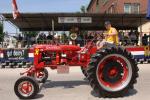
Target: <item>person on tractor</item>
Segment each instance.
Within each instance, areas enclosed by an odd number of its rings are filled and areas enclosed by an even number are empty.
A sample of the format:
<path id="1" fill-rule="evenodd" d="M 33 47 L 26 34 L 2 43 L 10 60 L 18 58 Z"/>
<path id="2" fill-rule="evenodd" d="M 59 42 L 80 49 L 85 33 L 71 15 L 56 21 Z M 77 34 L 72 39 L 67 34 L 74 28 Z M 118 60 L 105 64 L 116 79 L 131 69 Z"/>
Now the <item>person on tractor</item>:
<path id="1" fill-rule="evenodd" d="M 101 49 L 103 47 L 108 46 L 112 47 L 113 46 L 117 46 L 119 43 L 119 38 L 118 33 L 116 29 L 117 28 L 112 27 L 111 22 L 110 21 L 106 21 L 105 23 L 105 27 L 107 30 L 107 32 L 102 34 L 104 35 L 104 37 L 103 41 L 100 42 L 99 40 L 97 43 L 97 49 Z"/>

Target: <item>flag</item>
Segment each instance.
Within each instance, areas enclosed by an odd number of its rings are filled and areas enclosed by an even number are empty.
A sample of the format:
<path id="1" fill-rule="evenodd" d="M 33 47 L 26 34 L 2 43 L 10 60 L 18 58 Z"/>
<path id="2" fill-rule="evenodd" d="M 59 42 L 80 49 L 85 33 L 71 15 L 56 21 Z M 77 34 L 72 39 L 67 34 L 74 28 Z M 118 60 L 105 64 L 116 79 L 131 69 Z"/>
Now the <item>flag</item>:
<path id="1" fill-rule="evenodd" d="M 148 6 L 147 13 L 147 17 L 146 15 L 147 19 L 149 19 L 150 21 L 150 0 L 148 0 Z"/>
<path id="2" fill-rule="evenodd" d="M 16 19 L 19 15 L 19 13 L 17 5 L 16 0 L 12 0 L 12 4 L 13 12 L 13 18 Z"/>

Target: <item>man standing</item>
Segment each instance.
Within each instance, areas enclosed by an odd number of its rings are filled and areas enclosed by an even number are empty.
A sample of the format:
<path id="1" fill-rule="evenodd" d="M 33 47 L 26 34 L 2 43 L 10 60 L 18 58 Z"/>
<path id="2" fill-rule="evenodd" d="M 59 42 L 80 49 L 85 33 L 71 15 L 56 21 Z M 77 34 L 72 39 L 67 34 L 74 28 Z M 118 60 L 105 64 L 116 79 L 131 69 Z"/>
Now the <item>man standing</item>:
<path id="1" fill-rule="evenodd" d="M 117 30 L 113 27 L 111 25 L 110 21 L 106 21 L 105 24 L 105 28 L 108 30 L 106 31 L 108 32 L 104 33 L 103 34 L 105 38 L 102 42 L 98 42 L 97 45 L 97 49 L 99 49 L 105 46 L 111 46 L 109 47 L 115 46 L 119 44 L 119 39 Z"/>
<path id="2" fill-rule="evenodd" d="M 48 36 L 47 37 L 47 42 L 48 44 L 52 44 L 53 43 L 54 35 L 53 37 L 52 33 L 49 32 Z"/>

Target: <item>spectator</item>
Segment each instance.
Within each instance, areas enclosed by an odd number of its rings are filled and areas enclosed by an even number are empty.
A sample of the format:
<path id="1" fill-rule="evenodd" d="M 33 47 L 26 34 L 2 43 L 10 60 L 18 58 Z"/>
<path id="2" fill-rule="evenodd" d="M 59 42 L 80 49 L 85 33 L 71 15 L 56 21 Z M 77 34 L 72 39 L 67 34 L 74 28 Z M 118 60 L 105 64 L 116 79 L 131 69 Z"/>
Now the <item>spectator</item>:
<path id="1" fill-rule="evenodd" d="M 131 33 L 130 37 L 132 45 L 135 45 L 137 37 L 135 33 L 133 33 L 135 32 Z"/>
<path id="2" fill-rule="evenodd" d="M 37 41 L 38 39 L 38 43 L 44 43 L 46 39 L 46 35 L 43 33 L 41 33 L 38 38 Z"/>
<path id="3" fill-rule="evenodd" d="M 19 33 L 18 38 L 18 42 L 21 42 L 22 40 L 23 39 L 21 35 Z"/>
<path id="4" fill-rule="evenodd" d="M 61 37 L 62 36 L 58 35 L 57 40 L 57 44 L 60 44 L 61 42 Z"/>
<path id="5" fill-rule="evenodd" d="M 92 37 L 92 33 L 89 33 L 87 38 L 87 42 L 91 41 L 94 37 L 93 35 Z"/>
<path id="6" fill-rule="evenodd" d="M 121 46 L 124 40 L 124 32 L 123 31 L 119 31 L 119 35 L 118 33 L 119 37 L 119 41 L 121 42 Z"/>
<path id="7" fill-rule="evenodd" d="M 135 44 L 138 45 L 139 37 L 139 33 L 136 29 L 135 33 L 136 37 Z"/>
<path id="8" fill-rule="evenodd" d="M 84 44 L 83 35 L 82 34 L 78 34 L 76 41 L 77 46 L 79 44 L 81 46 L 85 45 Z"/>
<path id="9" fill-rule="evenodd" d="M 47 40 L 46 34 L 43 33 L 42 36 L 43 43 L 46 43 L 46 38 Z"/>
<path id="10" fill-rule="evenodd" d="M 47 37 L 47 43 L 48 43 L 52 44 L 53 42 L 54 37 L 53 36 L 50 32 Z"/>
<path id="11" fill-rule="evenodd" d="M 35 44 L 35 39 L 36 41 L 35 37 L 32 36 L 31 39 L 31 45 Z"/>
<path id="12" fill-rule="evenodd" d="M 22 46 L 22 42 L 23 38 L 19 33 L 18 38 L 18 40 L 17 47 L 21 48 Z"/>
<path id="13" fill-rule="evenodd" d="M 133 32 L 133 30 L 131 30 L 128 35 L 129 35 L 130 37 Z"/>
<path id="14" fill-rule="evenodd" d="M 64 34 L 66 33 L 62 34 L 61 39 L 62 43 L 67 44 L 68 44 L 68 38 L 66 34 Z"/>
<path id="15" fill-rule="evenodd" d="M 123 45 L 125 46 L 130 45 L 131 41 L 127 32 L 126 34 L 125 32 L 124 39 Z"/>
<path id="16" fill-rule="evenodd" d="M 148 44 L 148 37 L 145 33 L 144 36 L 142 38 L 142 44 L 143 46 L 147 46 Z"/>

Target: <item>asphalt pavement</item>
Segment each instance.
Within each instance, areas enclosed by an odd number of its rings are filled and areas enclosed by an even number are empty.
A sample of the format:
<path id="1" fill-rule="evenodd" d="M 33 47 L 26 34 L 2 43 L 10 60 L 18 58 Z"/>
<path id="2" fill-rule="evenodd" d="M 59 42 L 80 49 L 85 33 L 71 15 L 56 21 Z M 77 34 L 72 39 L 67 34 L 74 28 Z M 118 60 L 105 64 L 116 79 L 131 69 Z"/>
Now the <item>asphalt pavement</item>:
<path id="1" fill-rule="evenodd" d="M 49 77 L 47 82 L 44 84 L 40 84 L 41 90 L 39 94 L 37 95 L 35 99 L 40 100 L 104 100 L 102 99 L 107 100 L 149 100 L 150 96 L 150 65 L 148 64 L 144 64 L 142 65 L 138 65 L 140 70 L 139 72 L 139 76 L 137 84 L 135 85 L 135 89 L 132 90 L 122 98 L 110 98 L 112 99 L 106 98 L 99 98 L 97 93 L 96 95 L 96 93 L 92 91 L 92 89 L 89 85 L 87 81 L 83 75 L 80 69 L 80 67 L 74 67 L 70 69 L 70 73 L 68 74 L 57 74 L 56 70 L 54 70 L 48 69 L 49 73 Z M 13 90 L 15 81 L 20 77 L 19 73 L 24 71 L 27 69 L 0 69 L 0 100 L 18 100 L 18 99 Z"/>

